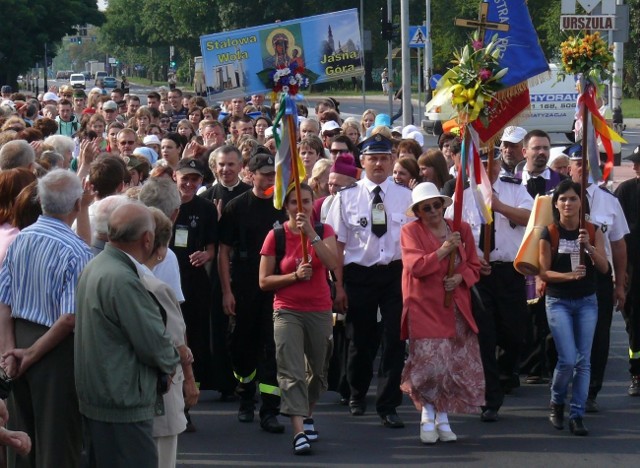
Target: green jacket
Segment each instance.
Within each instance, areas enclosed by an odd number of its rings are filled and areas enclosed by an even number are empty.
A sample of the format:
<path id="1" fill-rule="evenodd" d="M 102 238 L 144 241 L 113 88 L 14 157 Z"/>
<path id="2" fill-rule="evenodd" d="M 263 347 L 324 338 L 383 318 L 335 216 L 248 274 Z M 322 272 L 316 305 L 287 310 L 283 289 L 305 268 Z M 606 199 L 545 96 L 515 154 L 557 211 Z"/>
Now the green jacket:
<path id="1" fill-rule="evenodd" d="M 179 356 L 165 328 L 160 309 L 141 281 L 136 266 L 124 252 L 107 244 L 104 250 L 85 267 L 78 284 L 76 298 L 75 353 L 75 378 L 81 413 L 91 419 L 104 422 L 125 423 L 145 421 L 153 418 L 157 394 L 156 388 L 158 373 L 172 374 L 179 361 Z"/>

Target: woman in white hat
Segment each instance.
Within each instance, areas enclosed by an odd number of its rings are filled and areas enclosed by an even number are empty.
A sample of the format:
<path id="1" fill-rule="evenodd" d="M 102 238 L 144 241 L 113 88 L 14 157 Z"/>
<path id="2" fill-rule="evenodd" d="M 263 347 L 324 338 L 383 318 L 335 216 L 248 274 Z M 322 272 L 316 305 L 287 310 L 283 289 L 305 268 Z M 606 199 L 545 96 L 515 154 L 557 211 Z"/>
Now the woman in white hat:
<path id="1" fill-rule="evenodd" d="M 470 226 L 462 221 L 459 233 L 454 231 L 452 222 L 443 218 L 445 208 L 452 204 L 451 198 L 441 195 L 435 185 L 427 181 L 416 186 L 412 193 L 412 203 L 405 214 L 419 218 L 403 226 L 400 239 L 403 265 L 402 289 L 404 302 L 401 329 L 402 339 L 409 339 L 409 356 L 403 369 L 401 387 L 412 399 L 417 409 L 421 411 L 420 440 L 427 445 L 438 441 L 451 442 L 457 439 L 449 424 L 448 413 L 476 413 L 484 402 L 484 378 L 477 336 L 478 328 L 472 315 L 470 289 L 479 279 L 480 264 Z M 454 274 L 448 277 L 450 252 L 456 252 Z M 453 297 L 449 306 L 445 306 L 445 297 L 448 292 Z"/>

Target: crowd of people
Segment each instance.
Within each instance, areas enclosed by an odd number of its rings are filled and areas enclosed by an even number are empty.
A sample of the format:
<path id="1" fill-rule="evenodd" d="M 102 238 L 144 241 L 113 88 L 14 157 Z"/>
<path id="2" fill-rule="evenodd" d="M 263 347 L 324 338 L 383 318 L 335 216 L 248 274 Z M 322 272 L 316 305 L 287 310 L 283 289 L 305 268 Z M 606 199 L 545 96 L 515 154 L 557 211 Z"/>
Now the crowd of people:
<path id="1" fill-rule="evenodd" d="M 383 426 L 396 430 L 406 425 L 397 412 L 406 392 L 421 415 L 419 438 L 425 444 L 456 441 L 449 414 L 478 412 L 481 422 L 497 422 L 505 396 L 521 384 L 551 384 L 549 421 L 557 430 L 564 427 L 565 404 L 571 387 L 569 428 L 574 435 L 588 435 L 584 413 L 599 411 L 597 397 L 604 380 L 613 310 L 623 310 L 629 335 L 630 395 L 640 396 L 640 311 L 636 249 L 625 245 L 638 245 L 638 200 L 640 196 L 640 146 L 630 155 L 637 177 L 620 185 L 614 194 L 590 180 L 584 201 L 580 199 L 582 147 L 575 144 L 557 151 L 544 131 L 508 126 L 497 147 L 482 150 L 492 188 L 492 224 L 484 225 L 470 186 L 463 191 L 461 226 L 453 223 L 456 179 L 461 169 L 461 138 L 456 128 L 440 135 L 437 147 L 426 147 L 423 133 L 416 126 L 393 127 L 390 117 L 368 108 L 359 119 L 342 117 L 336 99 L 319 99 L 313 112 L 298 104 L 298 151 L 306 173 L 299 189 L 288 188 L 282 211 L 274 208 L 277 104 L 265 105 L 264 96 L 238 97 L 213 106 L 176 88 L 149 92 L 144 106 L 137 95 L 93 89 L 88 93 L 63 86 L 33 98 L 3 86 L 0 107 L 0 364 L 10 390 L 7 407 L 0 401 L 0 440 L 8 446 L 8 466 L 176 466 L 178 434 L 196 431 L 199 423 L 188 411 L 197 404 L 200 391 L 215 389 L 223 400 L 237 400 L 239 423 L 258 421 L 265 432 L 284 433 L 281 415 L 291 418 L 294 454 L 309 453 L 323 428 L 312 412 L 323 391 L 335 390 L 353 418 L 367 413 L 369 387 L 376 372 L 375 410 Z M 525 278 L 513 265 L 537 195 L 552 195 L 553 222 L 544 230 L 539 248 L 540 275 Z M 580 210 L 589 214 L 586 227 L 580 228 Z"/>

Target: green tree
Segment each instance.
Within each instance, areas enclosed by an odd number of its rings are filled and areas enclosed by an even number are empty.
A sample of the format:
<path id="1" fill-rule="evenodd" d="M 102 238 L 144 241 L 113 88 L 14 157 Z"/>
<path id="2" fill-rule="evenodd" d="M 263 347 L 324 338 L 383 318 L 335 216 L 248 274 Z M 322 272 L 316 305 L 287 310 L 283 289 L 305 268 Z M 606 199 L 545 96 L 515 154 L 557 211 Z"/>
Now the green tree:
<path id="1" fill-rule="evenodd" d="M 99 26 L 105 21 L 102 13 L 98 11 L 96 0 L 34 0 L 27 2 L 23 0 L 2 0 L 3 19 L 0 31 L 0 82 L 15 85 L 18 75 L 25 72 L 37 62 L 43 61 L 46 43 L 51 52 L 55 52 L 56 44 L 60 42 L 65 35 L 75 33 L 75 26 L 81 24 L 91 24 Z"/>

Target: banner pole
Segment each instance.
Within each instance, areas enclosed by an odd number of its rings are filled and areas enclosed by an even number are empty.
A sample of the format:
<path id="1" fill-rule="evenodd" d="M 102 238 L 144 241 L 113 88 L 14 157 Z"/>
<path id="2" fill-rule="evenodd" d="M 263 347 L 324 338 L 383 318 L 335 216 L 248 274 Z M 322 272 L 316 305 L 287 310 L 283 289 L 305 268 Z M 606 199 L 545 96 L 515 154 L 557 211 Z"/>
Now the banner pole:
<path id="1" fill-rule="evenodd" d="M 298 162 L 299 156 L 297 148 L 296 135 L 296 126 L 294 120 L 294 116 L 290 114 L 286 114 L 286 121 L 289 131 L 288 133 L 290 146 L 292 154 L 291 162 L 292 166 L 292 173 L 295 187 L 297 202 L 297 209 L 299 213 L 303 211 L 301 195 L 300 179 L 298 169 Z M 308 259 L 308 253 L 307 249 L 306 236 L 302 230 L 300 230 L 302 253 L 303 263 L 306 263 Z"/>

